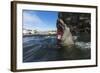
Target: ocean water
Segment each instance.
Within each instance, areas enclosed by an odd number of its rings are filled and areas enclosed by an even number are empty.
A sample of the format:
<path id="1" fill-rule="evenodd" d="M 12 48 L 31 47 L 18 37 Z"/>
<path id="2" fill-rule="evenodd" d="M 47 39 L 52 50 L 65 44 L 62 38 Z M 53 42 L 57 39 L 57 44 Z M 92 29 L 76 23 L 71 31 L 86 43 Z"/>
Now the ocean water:
<path id="1" fill-rule="evenodd" d="M 92 43 L 88 42 L 76 41 L 75 44 L 76 46 L 72 48 L 74 49 L 70 50 L 69 49 L 64 47 L 58 48 L 56 42 L 57 44 L 57 41 L 56 36 L 26 36 L 28 37 L 23 37 L 23 62 L 33 62 L 48 61 L 53 61 L 68 60 L 75 60 L 80 59 L 78 60 L 85 59 L 90 59 L 91 57 L 91 51 L 90 47 L 91 49 L 90 44 Z M 76 37 L 75 40 L 77 40 Z"/>

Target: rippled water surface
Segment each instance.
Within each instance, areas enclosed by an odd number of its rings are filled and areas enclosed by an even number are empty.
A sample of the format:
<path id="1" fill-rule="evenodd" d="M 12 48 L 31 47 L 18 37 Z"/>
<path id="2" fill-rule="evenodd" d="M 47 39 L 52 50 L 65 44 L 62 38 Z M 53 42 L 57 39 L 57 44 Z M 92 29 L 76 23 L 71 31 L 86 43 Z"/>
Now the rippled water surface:
<path id="1" fill-rule="evenodd" d="M 90 56 L 91 52 L 90 54 L 91 51 L 90 50 L 90 42 L 77 42 L 75 43 L 77 47 L 75 47 L 71 50 L 64 47 L 60 48 L 57 48 L 56 42 L 57 44 L 56 36 L 28 36 L 30 37 L 26 36 L 28 37 L 23 37 L 23 62 L 32 62 L 47 61 L 52 61 L 67 60 L 71 60 L 84 59 L 88 59 L 92 58 Z"/>

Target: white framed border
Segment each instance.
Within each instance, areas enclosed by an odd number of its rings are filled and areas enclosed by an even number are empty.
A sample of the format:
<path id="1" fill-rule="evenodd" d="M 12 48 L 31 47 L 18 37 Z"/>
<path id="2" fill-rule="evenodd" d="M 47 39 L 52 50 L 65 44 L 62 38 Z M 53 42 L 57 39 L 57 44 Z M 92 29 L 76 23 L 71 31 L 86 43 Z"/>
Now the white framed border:
<path id="1" fill-rule="evenodd" d="M 96 8 L 89 7 L 73 6 L 62 6 L 56 5 L 58 6 L 54 5 L 55 6 L 51 5 L 47 5 L 37 4 L 39 5 L 32 3 L 34 4 L 28 4 L 24 3 L 26 4 L 22 3 L 22 4 L 21 3 L 17 4 L 16 5 L 16 9 L 17 7 L 16 11 L 17 15 L 16 23 L 17 21 L 17 28 L 16 26 L 17 30 L 17 45 L 16 52 L 17 50 L 16 58 L 17 56 L 16 64 L 17 62 L 16 69 L 20 69 L 18 70 L 23 69 L 21 70 L 26 69 L 34 69 L 47 68 L 51 68 L 64 67 L 68 67 L 83 66 L 96 65 Z M 35 62 L 27 63 L 23 63 L 22 58 L 23 57 L 22 54 L 23 51 L 21 50 L 23 49 L 22 46 L 22 13 L 23 9 L 30 10 L 36 10 L 51 11 L 57 11 L 68 12 L 87 13 L 91 13 L 91 59 L 83 60 L 78 60 L 62 61 L 56 61 L 40 62 Z"/>

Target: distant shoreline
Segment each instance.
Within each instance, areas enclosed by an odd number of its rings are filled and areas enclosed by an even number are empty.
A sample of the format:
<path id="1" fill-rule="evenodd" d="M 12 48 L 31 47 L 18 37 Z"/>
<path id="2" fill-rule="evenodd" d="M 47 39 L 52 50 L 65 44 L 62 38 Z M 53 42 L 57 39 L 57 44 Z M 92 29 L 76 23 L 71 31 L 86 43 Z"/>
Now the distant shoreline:
<path id="1" fill-rule="evenodd" d="M 27 37 L 36 36 L 56 36 L 56 34 L 26 34 L 24 35 L 23 33 L 23 37 Z"/>

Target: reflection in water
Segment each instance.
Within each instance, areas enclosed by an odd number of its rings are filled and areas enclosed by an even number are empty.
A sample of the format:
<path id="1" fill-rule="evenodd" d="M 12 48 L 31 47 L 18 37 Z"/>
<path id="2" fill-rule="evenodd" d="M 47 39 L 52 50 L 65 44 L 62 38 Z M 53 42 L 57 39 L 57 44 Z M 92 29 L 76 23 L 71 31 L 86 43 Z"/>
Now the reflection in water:
<path id="1" fill-rule="evenodd" d="M 23 37 L 23 62 L 32 62 L 47 61 L 54 61 L 65 60 L 69 60 L 84 59 L 90 59 L 90 44 L 89 42 L 85 43 L 87 42 L 83 42 L 79 43 L 81 42 L 76 42 L 77 48 L 75 45 L 74 49 L 73 49 L 70 51 L 65 49 L 65 47 L 59 48 L 57 48 L 56 43 L 57 43 L 56 36 L 33 36 L 29 37 Z"/>

